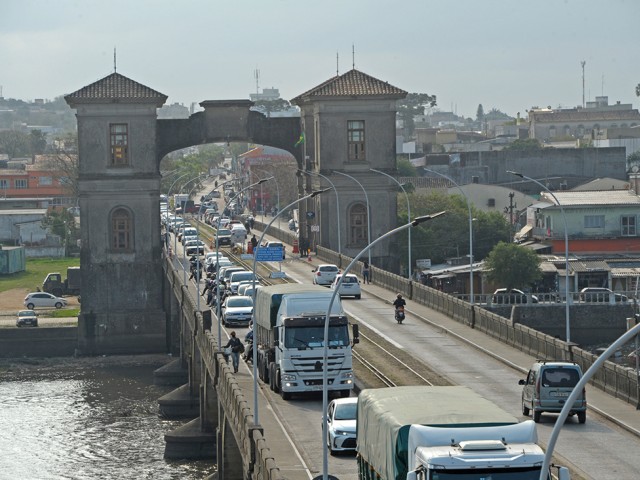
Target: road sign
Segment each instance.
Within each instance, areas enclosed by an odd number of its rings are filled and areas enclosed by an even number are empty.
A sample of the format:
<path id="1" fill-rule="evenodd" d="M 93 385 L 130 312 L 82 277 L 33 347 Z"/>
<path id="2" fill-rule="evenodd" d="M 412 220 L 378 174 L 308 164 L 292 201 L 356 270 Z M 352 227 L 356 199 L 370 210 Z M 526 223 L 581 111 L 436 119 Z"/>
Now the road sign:
<path id="1" fill-rule="evenodd" d="M 276 261 L 281 262 L 283 259 L 283 247 L 258 247 L 256 250 L 256 261 L 263 262 L 271 262 Z"/>
<path id="2" fill-rule="evenodd" d="M 319 232 L 320 230 L 320 226 L 318 225 L 311 225 L 311 232 Z"/>
<path id="3" fill-rule="evenodd" d="M 286 278 L 286 272 L 282 271 L 277 271 L 279 272 L 271 272 L 270 274 L 270 278 Z"/>
<path id="4" fill-rule="evenodd" d="M 254 254 L 244 253 L 240 255 L 240 258 L 243 260 L 253 260 L 254 258 Z"/>
<path id="5" fill-rule="evenodd" d="M 311 219 L 315 218 L 315 212 L 313 211 L 307 211 L 306 213 L 306 217 L 309 219 Z"/>

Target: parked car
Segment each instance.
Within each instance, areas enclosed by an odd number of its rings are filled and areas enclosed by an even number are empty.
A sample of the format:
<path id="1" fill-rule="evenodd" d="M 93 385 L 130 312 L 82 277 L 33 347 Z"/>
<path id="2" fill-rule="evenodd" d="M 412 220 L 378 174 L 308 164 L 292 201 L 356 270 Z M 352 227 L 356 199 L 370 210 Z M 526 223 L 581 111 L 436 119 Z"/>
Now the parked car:
<path id="1" fill-rule="evenodd" d="M 567 399 L 582 376 L 582 372 L 578 364 L 566 362 L 549 362 L 539 361 L 534 363 L 528 373 L 527 378 L 519 381 L 519 385 L 523 385 L 522 398 L 522 414 L 527 416 L 532 412 L 534 422 L 538 423 L 543 412 L 560 413 Z M 586 393 L 584 389 L 575 401 L 569 414 L 570 416 L 577 415 L 579 423 L 585 423 L 587 406 Z"/>
<path id="2" fill-rule="evenodd" d="M 586 302 L 604 302 L 609 303 L 611 300 L 610 295 L 614 295 L 615 302 L 628 302 L 628 297 L 622 294 L 613 292 L 613 291 L 607 288 L 593 287 L 587 287 L 580 290 L 579 297 L 581 301 Z"/>
<path id="3" fill-rule="evenodd" d="M 226 298 L 222 306 L 222 322 L 224 326 L 234 325 L 241 326 L 248 326 L 252 319 L 253 305 L 253 301 L 251 297 L 245 296 L 231 296 Z"/>
<path id="4" fill-rule="evenodd" d="M 334 291 L 337 287 L 338 283 L 343 276 L 344 278 L 340 286 L 339 293 L 339 297 L 352 296 L 357 299 L 361 299 L 361 290 L 360 283 L 358 277 L 354 274 L 345 274 L 347 275 L 337 274 L 330 288 Z"/>
<path id="5" fill-rule="evenodd" d="M 356 445 L 356 425 L 357 419 L 356 415 L 357 407 L 357 396 L 332 400 L 327 409 L 327 443 L 329 452 L 333 455 L 337 452 L 348 451 L 355 451 Z"/>
<path id="6" fill-rule="evenodd" d="M 38 327 L 38 317 L 36 313 L 32 310 L 22 310 L 18 312 L 16 320 L 16 326 L 19 327 L 25 326 L 29 326 Z"/>
<path id="7" fill-rule="evenodd" d="M 335 279 L 336 276 L 340 273 L 340 269 L 336 265 L 330 264 L 321 264 L 311 272 L 315 273 L 314 274 L 313 279 L 313 283 L 319 285 L 331 285 Z"/>
<path id="8" fill-rule="evenodd" d="M 511 288 L 508 293 L 506 288 L 499 288 L 494 291 L 492 301 L 493 304 L 521 304 L 528 303 L 528 298 L 526 293 L 521 290 L 513 288 Z M 538 303 L 539 301 L 538 297 L 534 295 L 531 295 L 531 303 Z"/>
<path id="9" fill-rule="evenodd" d="M 37 307 L 54 307 L 59 309 L 67 305 L 67 300 L 63 298 L 55 296 L 49 293 L 43 292 L 34 292 L 27 295 L 24 300 L 24 306 L 31 310 Z"/>

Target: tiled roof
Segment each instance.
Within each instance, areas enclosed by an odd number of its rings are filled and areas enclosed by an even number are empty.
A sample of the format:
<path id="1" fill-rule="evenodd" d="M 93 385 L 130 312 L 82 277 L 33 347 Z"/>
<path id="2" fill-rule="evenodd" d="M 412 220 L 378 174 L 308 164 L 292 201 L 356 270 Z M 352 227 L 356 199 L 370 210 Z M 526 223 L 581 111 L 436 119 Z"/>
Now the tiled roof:
<path id="1" fill-rule="evenodd" d="M 404 98 L 408 92 L 393 86 L 388 83 L 377 79 L 361 72 L 355 69 L 352 69 L 344 74 L 330 79 L 291 100 L 291 103 L 297 104 L 304 100 L 320 97 L 341 97 L 364 96 L 391 96 L 399 98 Z"/>
<path id="2" fill-rule="evenodd" d="M 534 112 L 529 112 L 529 115 L 534 117 L 535 123 L 550 123 L 573 122 L 583 121 L 587 122 L 610 121 L 633 120 L 640 121 L 640 114 L 638 110 L 616 110 L 606 111 L 598 110 L 592 111 L 588 109 L 583 109 L 579 110 Z"/>
<path id="3" fill-rule="evenodd" d="M 603 190 L 599 191 L 557 191 L 553 193 L 557 198 L 560 205 L 565 206 L 609 205 L 640 205 L 640 197 L 631 190 Z M 541 192 L 541 198 L 555 205 L 556 203 L 552 196 L 546 192 Z"/>
<path id="4" fill-rule="evenodd" d="M 114 103 L 118 102 L 131 103 L 156 103 L 160 106 L 167 100 L 167 96 L 148 87 L 132 80 L 118 73 L 113 73 L 101 79 L 70 94 L 65 96 L 65 100 L 70 104 L 77 103 Z"/>

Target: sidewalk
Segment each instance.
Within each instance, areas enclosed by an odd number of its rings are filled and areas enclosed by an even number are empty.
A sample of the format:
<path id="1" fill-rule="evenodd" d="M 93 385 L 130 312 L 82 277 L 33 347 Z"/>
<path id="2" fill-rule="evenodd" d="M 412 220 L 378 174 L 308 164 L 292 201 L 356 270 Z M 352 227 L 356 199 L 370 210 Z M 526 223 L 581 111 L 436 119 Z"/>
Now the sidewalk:
<path id="1" fill-rule="evenodd" d="M 425 322 L 441 329 L 461 341 L 466 343 L 521 372 L 524 379 L 530 367 L 537 359 L 521 351 L 502 343 L 483 333 L 462 324 L 430 308 L 409 300 L 407 312 L 419 317 Z M 591 386 L 586 389 L 589 409 L 601 415 L 636 436 L 640 437 L 640 411 L 636 410 L 635 406 L 614 397 L 595 387 Z M 395 298 L 395 293 L 373 284 L 360 285 L 363 291 L 391 304 L 390 299 Z M 312 254 L 309 265 L 317 265 L 325 262 Z M 493 352 L 501 352 L 499 355 Z"/>

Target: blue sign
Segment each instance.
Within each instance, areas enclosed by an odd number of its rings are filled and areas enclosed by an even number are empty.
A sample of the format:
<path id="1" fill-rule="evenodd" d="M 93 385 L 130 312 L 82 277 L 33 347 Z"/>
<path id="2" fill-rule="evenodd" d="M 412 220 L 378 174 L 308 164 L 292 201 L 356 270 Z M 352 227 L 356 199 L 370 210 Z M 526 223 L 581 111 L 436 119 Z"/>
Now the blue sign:
<path id="1" fill-rule="evenodd" d="M 255 252 L 256 257 L 256 261 L 267 262 L 282 262 L 283 258 L 283 247 L 258 247 Z"/>

